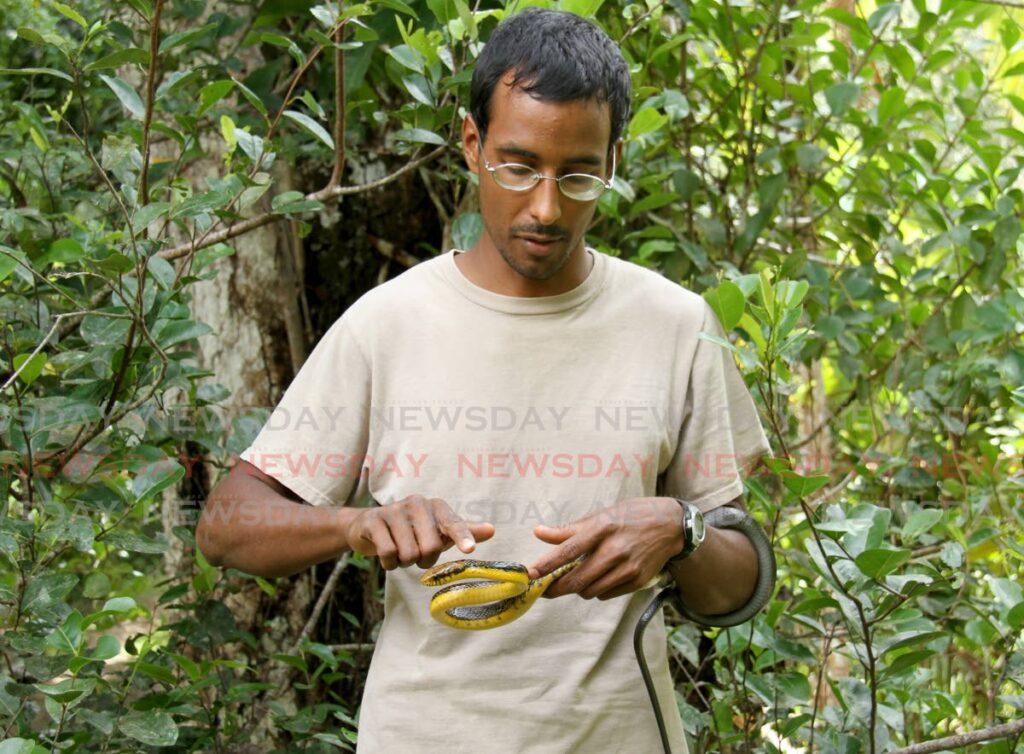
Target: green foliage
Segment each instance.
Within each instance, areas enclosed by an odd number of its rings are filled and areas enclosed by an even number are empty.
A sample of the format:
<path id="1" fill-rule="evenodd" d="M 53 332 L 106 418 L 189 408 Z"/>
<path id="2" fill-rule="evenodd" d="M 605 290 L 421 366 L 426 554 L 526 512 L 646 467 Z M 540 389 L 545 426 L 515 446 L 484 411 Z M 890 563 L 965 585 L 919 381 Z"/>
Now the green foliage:
<path id="1" fill-rule="evenodd" d="M 789 745 L 829 752 L 875 752 L 1024 715 L 1022 472 L 1024 405 L 1022 182 L 1021 11 L 979 3 L 909 0 L 846 11 L 825 2 L 608 3 L 564 0 L 559 6 L 596 17 L 624 45 L 636 92 L 616 191 L 603 195 L 591 243 L 703 292 L 725 326 L 760 406 L 777 455 L 749 485 L 749 506 L 772 532 L 780 561 L 780 589 L 764 614 L 747 626 L 708 634 L 710 650 L 692 625 L 673 628 L 669 644 L 698 680 L 680 683 L 680 707 L 693 740 L 710 752 L 741 745 L 770 753 Z M 199 0 L 18 4 L 5 0 L 0 7 L 17 36 L 0 38 L 0 361 L 0 562 L 0 726 L 12 751 L 138 750 L 141 745 L 203 752 L 247 741 L 260 708 L 291 751 L 353 749 L 355 704 L 335 691 L 356 663 L 346 650 L 311 641 L 268 659 L 223 603 L 235 585 L 197 555 L 186 573 L 158 580 L 161 558 L 171 545 L 194 551 L 190 519 L 177 522 L 168 541 L 159 518 L 190 481 L 195 453 L 220 460 L 242 448 L 258 423 L 250 416 L 223 427 L 214 408 L 227 392 L 195 363 L 194 341 L 217 336 L 191 316 L 192 286 L 216 274 L 211 263 L 235 252 L 231 225 L 289 218 L 314 233 L 314 213 L 336 202 L 351 165 L 388 156 L 419 167 L 456 246 L 470 246 L 482 230 L 456 146 L 472 60 L 506 7 L 473 8 L 464 1 L 266 4 L 247 18 Z M 271 170 L 278 159 L 340 167 L 327 186 L 277 192 Z M 306 705 L 294 710 L 276 698 L 271 669 L 293 671 Z M 190 166 L 216 163 L 218 174 L 197 179 Z M 335 99 L 335 64 L 343 59 L 343 96 Z M 160 9 L 155 58 L 149 32 Z"/>

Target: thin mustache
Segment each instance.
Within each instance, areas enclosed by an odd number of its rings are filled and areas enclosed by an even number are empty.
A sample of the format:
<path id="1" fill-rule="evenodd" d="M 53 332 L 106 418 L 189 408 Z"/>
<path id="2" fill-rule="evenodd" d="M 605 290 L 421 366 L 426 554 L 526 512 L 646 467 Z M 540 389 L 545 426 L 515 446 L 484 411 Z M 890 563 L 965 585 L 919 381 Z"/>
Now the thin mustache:
<path id="1" fill-rule="evenodd" d="M 544 237 L 556 240 L 566 237 L 567 233 L 562 229 L 539 226 L 523 226 L 519 227 L 513 227 L 512 231 L 514 235 L 528 235 L 538 237 Z"/>

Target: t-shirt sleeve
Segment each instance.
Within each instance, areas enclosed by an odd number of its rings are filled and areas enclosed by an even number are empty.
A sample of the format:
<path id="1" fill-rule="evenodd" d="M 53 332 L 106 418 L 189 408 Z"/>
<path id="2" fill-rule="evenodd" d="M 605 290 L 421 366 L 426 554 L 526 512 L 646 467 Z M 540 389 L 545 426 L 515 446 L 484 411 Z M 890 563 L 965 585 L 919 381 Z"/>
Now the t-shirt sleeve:
<path id="1" fill-rule="evenodd" d="M 742 473 L 771 449 L 760 422 L 755 404 L 736 365 L 731 351 L 722 345 L 700 337 L 697 342 L 687 385 L 681 428 L 675 455 L 660 479 L 661 494 L 686 499 L 705 511 L 724 505 L 743 493 Z M 705 304 L 702 332 L 724 340 L 727 336 L 711 308 Z"/>
<path id="2" fill-rule="evenodd" d="M 326 333 L 302 366 L 253 442 L 241 455 L 242 459 L 258 467 L 313 505 L 347 505 L 361 503 L 368 494 L 362 469 L 367 452 L 372 384 L 370 366 L 348 322 L 342 316 Z"/>

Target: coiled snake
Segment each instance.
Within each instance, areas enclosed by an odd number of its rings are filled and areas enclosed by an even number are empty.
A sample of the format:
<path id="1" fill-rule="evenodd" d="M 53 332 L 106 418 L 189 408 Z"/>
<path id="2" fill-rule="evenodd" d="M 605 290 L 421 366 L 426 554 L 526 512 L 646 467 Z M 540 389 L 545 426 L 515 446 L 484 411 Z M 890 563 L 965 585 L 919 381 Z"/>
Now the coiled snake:
<path id="1" fill-rule="evenodd" d="M 510 623 L 525 614 L 553 581 L 577 567 L 587 556 L 582 556 L 537 579 L 530 580 L 526 567 L 520 564 L 500 561 L 460 560 L 437 565 L 425 572 L 420 580 L 424 586 L 443 586 L 433 596 L 430 603 L 430 615 L 440 623 L 462 630 L 485 630 Z M 753 596 L 742 608 L 726 615 L 701 616 L 689 610 L 676 598 L 673 604 L 682 616 L 701 625 L 715 627 L 735 626 L 753 617 L 769 600 L 774 589 L 776 564 L 771 543 L 757 524 L 743 511 L 729 507 L 720 507 L 705 515 L 707 523 L 718 528 L 737 529 L 749 538 L 757 554 L 759 573 Z M 649 622 L 665 602 L 678 596 L 677 586 L 671 584 L 658 593 L 641 615 L 634 632 L 634 649 L 644 683 L 651 701 L 665 754 L 672 754 L 659 702 L 643 652 L 643 635 Z"/>

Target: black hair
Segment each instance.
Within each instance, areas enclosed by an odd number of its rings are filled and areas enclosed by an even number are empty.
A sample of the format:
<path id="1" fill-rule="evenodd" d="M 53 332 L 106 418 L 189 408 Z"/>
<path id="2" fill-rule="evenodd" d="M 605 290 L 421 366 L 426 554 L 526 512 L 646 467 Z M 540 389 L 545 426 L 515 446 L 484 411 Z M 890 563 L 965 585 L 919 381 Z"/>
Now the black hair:
<path id="1" fill-rule="evenodd" d="M 470 87 L 470 112 L 484 141 L 489 123 L 489 109 L 494 89 L 509 70 L 513 73 L 513 85 L 541 100 L 561 102 L 590 99 L 609 104 L 611 112 L 611 146 L 622 135 L 629 117 L 631 90 L 629 70 L 621 51 L 605 32 L 588 20 L 570 13 L 537 8 L 529 8 L 502 21 L 495 29 L 477 60 Z"/>

